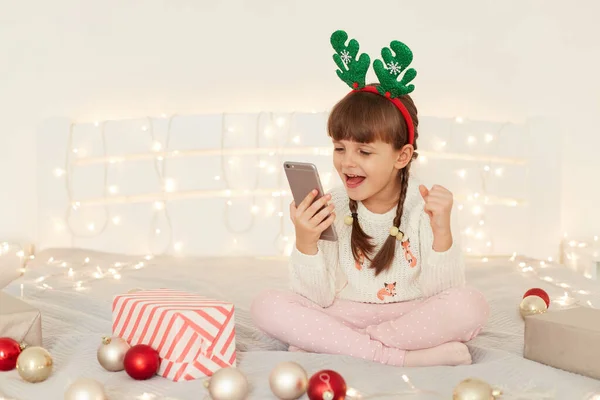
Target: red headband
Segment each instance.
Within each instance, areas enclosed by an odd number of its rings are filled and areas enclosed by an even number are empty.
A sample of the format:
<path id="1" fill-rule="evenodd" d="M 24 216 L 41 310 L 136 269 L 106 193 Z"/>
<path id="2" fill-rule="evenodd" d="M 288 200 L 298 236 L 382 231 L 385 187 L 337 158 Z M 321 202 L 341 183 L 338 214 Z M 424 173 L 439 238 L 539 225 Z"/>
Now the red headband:
<path id="1" fill-rule="evenodd" d="M 414 125 L 412 119 L 408 110 L 402 102 L 397 98 L 391 98 L 389 92 L 387 92 L 385 97 L 389 100 L 399 109 L 403 116 L 407 125 L 408 131 L 408 144 L 414 145 Z M 354 91 L 361 92 L 368 92 L 377 94 L 381 96 L 381 95 L 375 86 L 366 86 L 362 88 Z"/>

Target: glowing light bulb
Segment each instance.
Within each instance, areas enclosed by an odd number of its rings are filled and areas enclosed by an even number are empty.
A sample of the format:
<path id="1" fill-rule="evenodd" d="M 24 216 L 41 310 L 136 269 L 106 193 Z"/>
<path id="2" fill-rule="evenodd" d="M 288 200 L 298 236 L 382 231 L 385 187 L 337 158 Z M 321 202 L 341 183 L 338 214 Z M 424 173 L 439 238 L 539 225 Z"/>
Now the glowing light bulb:
<path id="1" fill-rule="evenodd" d="M 496 168 L 495 171 L 496 176 L 500 177 L 501 176 L 503 175 L 503 169 L 501 168 Z"/>
<path id="2" fill-rule="evenodd" d="M 214 177 L 215 182 L 216 181 L 218 181 L 222 178 L 221 177 L 217 175 L 217 176 Z"/>
<path id="3" fill-rule="evenodd" d="M 283 127 L 286 123 L 286 119 L 283 117 L 279 117 L 278 119 L 277 117 L 276 123 L 279 127 Z"/>
<path id="4" fill-rule="evenodd" d="M 424 156 L 419 156 L 418 159 L 421 164 L 423 164 L 427 163 L 427 158 Z"/>
<path id="5" fill-rule="evenodd" d="M 490 167 L 487 165 L 485 166 L 484 167 L 484 171 L 489 172 L 490 171 Z"/>
<path id="6" fill-rule="evenodd" d="M 267 172 L 271 174 L 275 172 L 276 170 L 277 169 L 273 166 L 269 166 L 267 170 Z"/>
<path id="7" fill-rule="evenodd" d="M 266 215 L 268 216 L 272 215 L 275 211 L 275 208 L 272 202 L 269 202 L 266 208 Z"/>
<path id="8" fill-rule="evenodd" d="M 459 116 L 457 116 L 455 120 L 457 124 L 458 123 L 463 123 L 464 121 L 463 117 Z"/>
<path id="9" fill-rule="evenodd" d="M 152 146 L 152 150 L 156 152 L 157 152 L 161 151 L 162 147 L 162 144 L 160 142 L 156 141 L 155 141 Z"/>
<path id="10" fill-rule="evenodd" d="M 64 175 L 65 174 L 65 170 L 58 168 L 57 167 L 54 171 L 54 175 L 57 177 L 60 177 Z"/>
<path id="11" fill-rule="evenodd" d="M 142 131 L 147 131 L 148 129 L 149 128 L 145 125 L 144 124 L 141 128 Z"/>
<path id="12" fill-rule="evenodd" d="M 253 214 L 257 214 L 259 211 L 259 207 L 255 205 L 251 207 L 251 213 Z"/>
<path id="13" fill-rule="evenodd" d="M 232 201 L 230 200 L 229 200 L 225 203 L 229 206 L 233 205 L 232 204 Z"/>
<path id="14" fill-rule="evenodd" d="M 155 201 L 154 204 L 154 208 L 157 210 L 162 210 L 164 207 L 164 203 L 160 201 Z"/>
<path id="15" fill-rule="evenodd" d="M 118 216 L 116 216 L 112 218 L 112 221 L 114 225 L 119 225 L 121 221 L 121 218 Z"/>
<path id="16" fill-rule="evenodd" d="M 116 194 L 118 191 L 118 187 L 114 185 L 111 185 L 109 188 L 109 192 L 112 194 Z"/>
<path id="17" fill-rule="evenodd" d="M 174 250 L 178 252 L 182 250 L 183 244 L 180 242 L 176 242 L 174 245 Z"/>
<path id="18" fill-rule="evenodd" d="M 292 140 L 295 144 L 299 144 L 300 142 L 300 136 L 295 136 Z"/>
<path id="19" fill-rule="evenodd" d="M 158 227 L 155 231 L 156 235 L 159 235 L 161 231 Z"/>
<path id="20" fill-rule="evenodd" d="M 267 165 L 266 161 L 262 160 L 259 163 L 259 168 L 265 168 Z"/>
<path id="21" fill-rule="evenodd" d="M 464 179 L 466 176 L 466 170 L 462 169 L 464 170 L 460 170 L 457 172 L 458 176 Z"/>
<path id="22" fill-rule="evenodd" d="M 494 135 L 490 134 L 491 133 L 486 133 L 484 137 L 487 144 L 488 143 L 489 143 L 494 140 Z"/>
<path id="23" fill-rule="evenodd" d="M 165 180 L 165 191 L 169 192 L 173 192 L 175 189 L 175 181 L 171 178 L 169 178 Z"/>
<path id="24" fill-rule="evenodd" d="M 93 231 L 95 230 L 95 225 L 94 223 L 90 223 L 89 225 L 88 223 L 88 230 Z"/>
<path id="25" fill-rule="evenodd" d="M 473 207 L 472 211 L 473 215 L 478 215 L 482 213 L 482 208 L 480 206 L 477 206 Z"/>

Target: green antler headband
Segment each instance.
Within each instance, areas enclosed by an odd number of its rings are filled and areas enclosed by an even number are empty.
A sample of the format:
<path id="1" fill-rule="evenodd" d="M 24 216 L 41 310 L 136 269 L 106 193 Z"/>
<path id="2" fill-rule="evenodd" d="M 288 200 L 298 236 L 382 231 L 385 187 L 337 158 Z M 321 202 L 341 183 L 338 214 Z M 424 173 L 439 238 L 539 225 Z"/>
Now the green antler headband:
<path id="1" fill-rule="evenodd" d="M 377 87 L 365 85 L 366 75 L 370 65 L 370 58 L 368 54 L 363 53 L 357 58 L 359 51 L 359 43 L 353 38 L 346 44 L 349 38 L 345 31 L 339 30 L 332 34 L 330 41 L 332 46 L 336 52 L 333 56 L 334 61 L 338 67 L 337 76 L 355 91 L 369 92 L 379 94 L 389 99 L 401 112 L 407 124 L 409 135 L 409 144 L 414 144 L 414 126 L 409 112 L 398 97 L 411 93 L 414 89 L 414 85 L 409 83 L 416 77 L 416 70 L 408 67 L 412 61 L 413 55 L 409 47 L 398 41 L 392 41 L 389 48 L 385 46 L 381 52 L 383 61 L 378 59 L 374 61 L 373 68 L 379 80 L 379 84 Z M 397 79 L 402 75 L 401 80 Z"/>

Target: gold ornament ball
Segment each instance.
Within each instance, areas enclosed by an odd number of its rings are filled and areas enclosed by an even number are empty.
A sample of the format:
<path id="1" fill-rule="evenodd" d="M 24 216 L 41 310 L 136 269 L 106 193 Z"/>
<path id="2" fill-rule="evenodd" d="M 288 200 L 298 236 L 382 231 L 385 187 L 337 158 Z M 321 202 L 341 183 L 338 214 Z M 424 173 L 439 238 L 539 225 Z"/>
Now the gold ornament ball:
<path id="1" fill-rule="evenodd" d="M 308 383 L 308 377 L 306 371 L 298 364 L 294 362 L 282 362 L 275 367 L 270 374 L 269 381 L 271 390 L 276 397 L 281 400 L 295 400 L 303 396 L 307 389 Z"/>
<path id="2" fill-rule="evenodd" d="M 72 384 L 69 387 L 65 393 L 64 400 L 108 400 L 104 390 L 104 386 L 99 382 L 93 379 L 87 378 L 79 378 Z"/>
<path id="3" fill-rule="evenodd" d="M 249 384 L 247 378 L 241 371 L 234 367 L 227 367 L 219 370 L 213 374 L 208 383 L 208 390 L 212 399 L 213 400 L 245 400 L 248 394 L 249 388 Z"/>
<path id="4" fill-rule="evenodd" d="M 35 383 L 44 381 L 49 377 L 52 372 L 53 366 L 53 360 L 49 352 L 43 348 L 38 346 L 28 347 L 22 351 L 17 359 L 17 363 L 16 368 L 21 378 L 30 383 Z"/>
<path id="5" fill-rule="evenodd" d="M 494 390 L 487 382 L 476 378 L 468 378 L 459 383 L 455 388 L 453 392 L 453 400 L 494 400 L 498 394 L 498 391 Z"/>
<path id="6" fill-rule="evenodd" d="M 348 215 L 344 217 L 344 223 L 349 226 L 353 224 L 353 217 L 349 215 Z"/>
<path id="7" fill-rule="evenodd" d="M 130 348 L 130 346 L 125 339 L 117 337 L 103 337 L 102 342 L 97 351 L 97 359 L 101 366 L 108 371 L 112 372 L 116 372 L 124 370 L 124 361 L 125 355 Z"/>
<path id="8" fill-rule="evenodd" d="M 543 313 L 547 311 L 547 306 L 545 302 L 541 297 L 535 295 L 531 295 L 524 298 L 521 302 L 519 306 L 520 313 L 523 318 L 527 316 Z"/>

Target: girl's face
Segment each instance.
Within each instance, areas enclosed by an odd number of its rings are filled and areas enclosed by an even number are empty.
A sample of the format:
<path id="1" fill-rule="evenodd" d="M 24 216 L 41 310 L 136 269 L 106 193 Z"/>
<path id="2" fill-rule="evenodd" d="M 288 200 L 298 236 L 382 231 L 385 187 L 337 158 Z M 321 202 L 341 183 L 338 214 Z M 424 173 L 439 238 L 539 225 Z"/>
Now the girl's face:
<path id="1" fill-rule="evenodd" d="M 411 159 L 414 150 L 411 145 L 406 145 L 400 150 L 395 150 L 391 144 L 380 141 L 368 143 L 361 143 L 347 140 L 333 141 L 334 147 L 334 165 L 340 177 L 344 183 L 348 194 L 351 199 L 365 203 L 392 203 L 397 200 L 400 190 L 400 185 L 397 177 L 398 171 L 406 166 Z"/>

